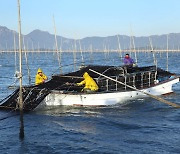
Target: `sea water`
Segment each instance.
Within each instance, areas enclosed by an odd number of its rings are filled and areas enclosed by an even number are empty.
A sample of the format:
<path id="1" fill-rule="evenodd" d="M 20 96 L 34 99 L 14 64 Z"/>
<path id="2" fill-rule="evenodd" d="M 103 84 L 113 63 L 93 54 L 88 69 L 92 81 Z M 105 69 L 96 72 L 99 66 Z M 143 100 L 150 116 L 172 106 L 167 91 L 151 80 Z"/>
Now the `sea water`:
<path id="1" fill-rule="evenodd" d="M 20 119 L 18 115 L 11 111 L 0 111 L 0 153 L 23 153 L 33 153 L 52 153 L 84 153 L 92 154 L 99 153 L 115 153 L 113 154 L 125 153 L 180 153 L 180 110 L 169 106 L 151 98 L 142 98 L 144 99 L 131 100 L 122 105 L 117 104 L 117 105 L 105 107 L 67 107 L 63 106 L 55 108 L 49 108 L 24 114 L 24 139 L 19 139 L 20 125 Z M 60 73 L 58 57 L 57 53 L 46 53 L 28 53 L 28 60 L 27 62 L 23 56 L 23 84 L 25 85 L 30 83 L 33 84 L 35 75 L 38 68 L 40 67 L 50 80 L 51 75 Z M 81 57 L 81 53 L 70 53 L 62 53 L 61 57 L 62 71 L 67 72 L 73 71 L 78 68 L 83 61 L 86 65 L 93 64 L 122 65 L 122 56 L 126 53 L 83 53 L 83 58 Z M 19 70 L 18 55 L 13 53 L 0 53 L 0 98 L 1 100 L 13 92 L 14 89 L 9 89 L 8 86 L 15 85 L 19 86 L 14 75 L 16 70 Z M 180 60 L 180 53 L 176 52 L 169 53 L 168 66 L 169 71 L 180 74 L 179 64 Z M 153 54 L 142 52 L 137 54 L 138 65 L 141 66 L 153 65 Z M 180 84 L 178 83 L 172 87 L 175 91 L 172 95 L 163 96 L 164 99 L 180 104 Z M 158 66 L 164 69 L 167 69 L 167 64 L 166 53 L 155 53 L 157 60 Z M 31 80 L 29 82 L 28 67 L 29 67 Z M 136 59 L 134 53 L 131 53 L 132 58 Z"/>

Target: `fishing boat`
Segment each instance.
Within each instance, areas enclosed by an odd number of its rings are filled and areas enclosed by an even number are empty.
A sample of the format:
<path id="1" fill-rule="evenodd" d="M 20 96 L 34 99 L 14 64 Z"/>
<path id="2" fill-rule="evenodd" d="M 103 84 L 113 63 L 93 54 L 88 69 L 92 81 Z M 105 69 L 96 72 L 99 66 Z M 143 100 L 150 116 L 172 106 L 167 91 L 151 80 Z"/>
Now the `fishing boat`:
<path id="1" fill-rule="evenodd" d="M 105 106 L 114 105 L 118 103 L 122 104 L 127 101 L 130 100 L 148 96 L 155 98 L 160 98 L 156 96 L 168 94 L 173 92 L 172 86 L 180 81 L 180 77 L 173 73 L 164 70 L 155 66 L 138 67 L 116 66 L 107 66 L 93 65 L 89 65 L 81 68 L 77 71 L 71 72 L 70 73 L 53 75 L 51 79 L 47 82 L 43 84 L 36 86 L 27 86 L 23 87 L 23 106 L 25 111 L 30 111 L 34 110 L 48 106 L 59 106 L 63 105 L 76 106 Z M 95 81 L 99 87 L 99 90 L 95 92 L 82 92 L 82 86 L 77 86 L 76 82 L 77 83 L 83 81 L 83 76 L 86 71 Z M 0 106 L 1 109 L 18 109 L 18 97 L 19 89 L 16 89 L 11 95 L 4 99 Z"/>

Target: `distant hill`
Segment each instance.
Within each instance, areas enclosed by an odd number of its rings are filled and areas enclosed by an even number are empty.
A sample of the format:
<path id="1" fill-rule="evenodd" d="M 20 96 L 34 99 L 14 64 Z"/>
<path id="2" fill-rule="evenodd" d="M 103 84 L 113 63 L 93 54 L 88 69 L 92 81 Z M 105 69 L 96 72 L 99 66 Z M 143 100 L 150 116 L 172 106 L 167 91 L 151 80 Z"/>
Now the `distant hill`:
<path id="1" fill-rule="evenodd" d="M 163 35 L 142 36 L 140 37 L 133 37 L 124 35 L 119 35 L 103 37 L 88 37 L 78 40 L 69 39 L 61 36 L 57 36 L 58 48 L 62 47 L 60 48 L 63 50 L 75 50 L 75 47 L 78 51 L 81 47 L 82 50 L 94 50 L 103 51 L 104 49 L 115 50 L 119 49 L 118 36 L 119 38 L 120 45 L 122 50 L 125 49 L 133 48 L 133 44 L 135 44 L 136 49 L 147 49 L 147 48 L 151 49 L 150 41 L 151 43 L 152 41 L 153 48 L 156 49 L 166 49 L 167 47 L 167 34 Z M 22 35 L 23 37 L 23 41 L 25 45 L 25 48 L 29 50 L 55 50 L 55 39 L 54 34 L 50 34 L 49 32 L 39 30 L 35 30 L 30 33 L 26 35 Z M 14 37 L 16 44 L 16 48 L 18 48 L 18 33 L 3 26 L 0 26 L 0 50 L 14 50 Z M 169 34 L 168 35 L 168 43 L 169 49 L 178 49 L 180 44 L 180 33 L 171 33 Z"/>

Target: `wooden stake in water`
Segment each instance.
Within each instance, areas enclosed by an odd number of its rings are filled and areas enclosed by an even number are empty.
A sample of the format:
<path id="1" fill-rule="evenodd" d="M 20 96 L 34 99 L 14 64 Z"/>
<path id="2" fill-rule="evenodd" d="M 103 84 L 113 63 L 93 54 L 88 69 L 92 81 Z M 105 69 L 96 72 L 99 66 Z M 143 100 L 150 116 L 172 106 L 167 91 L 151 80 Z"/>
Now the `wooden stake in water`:
<path id="1" fill-rule="evenodd" d="M 168 71 L 168 34 L 167 36 L 167 52 L 166 56 L 167 58 L 167 62 L 166 71 Z"/>
<path id="2" fill-rule="evenodd" d="M 20 83 L 19 94 L 19 101 L 18 99 L 20 114 L 20 118 L 21 126 L 24 126 L 23 122 L 22 118 L 23 120 L 23 104 L 22 89 L 22 51 L 21 42 L 22 44 L 21 39 L 21 24 L 20 9 L 20 0 L 17 0 L 18 4 L 18 21 L 19 37 L 19 70 L 20 68 L 19 75 L 20 73 L 19 78 Z M 20 130 L 20 136 L 19 136 L 22 140 L 24 137 L 24 128 L 21 127 Z"/>
<path id="3" fill-rule="evenodd" d="M 60 74 L 62 74 L 61 60 L 60 53 L 58 51 L 58 46 L 56 32 L 56 28 L 54 16 L 53 17 L 54 29 L 55 37 L 55 41 L 56 49 L 58 60 L 60 70 Z"/>
<path id="4" fill-rule="evenodd" d="M 134 38 L 132 30 L 132 26 L 130 26 L 131 28 L 131 34 L 132 44 L 133 50 L 135 57 L 135 62 L 137 65 L 137 57 L 135 43 Z"/>
<path id="5" fill-rule="evenodd" d="M 20 113 L 20 130 L 19 135 L 20 139 L 24 139 L 24 126 L 23 113 L 23 109 Z"/>
<path id="6" fill-rule="evenodd" d="M 76 54 L 77 48 L 76 43 L 76 39 L 74 39 L 74 44 L 73 53 L 74 67 L 74 71 L 76 71 L 76 62 L 77 64 L 76 58 Z"/>
<path id="7" fill-rule="evenodd" d="M 15 62 L 15 74 L 17 70 L 16 59 L 17 59 L 16 54 L 16 49 L 17 51 L 16 46 L 16 40 L 15 31 L 14 34 L 14 50 Z"/>
<path id="8" fill-rule="evenodd" d="M 83 64 L 84 66 L 84 59 L 82 51 L 81 43 L 79 39 L 79 48 L 81 55 L 82 66 Z"/>
<path id="9" fill-rule="evenodd" d="M 29 84 L 30 86 L 31 82 L 30 70 L 28 62 L 27 51 L 25 45 L 24 37 L 23 36 L 23 41 L 24 49 L 25 57 L 27 68 L 28 76 Z"/>
<path id="10" fill-rule="evenodd" d="M 106 45 L 102 45 L 104 46 L 104 53 L 106 61 L 107 61 L 107 56 L 108 58 L 107 53 L 108 52 L 106 46 Z"/>
<path id="11" fill-rule="evenodd" d="M 119 36 L 118 34 L 117 36 L 118 44 L 119 56 L 122 57 L 122 52 L 120 43 Z"/>
<path id="12" fill-rule="evenodd" d="M 92 44 L 90 44 L 90 59 L 91 65 L 93 62 L 93 51 Z"/>
<path id="13" fill-rule="evenodd" d="M 156 65 L 156 60 L 155 51 L 154 51 L 151 38 L 149 36 L 149 40 L 151 48 L 151 49 L 153 56 L 154 65 Z"/>

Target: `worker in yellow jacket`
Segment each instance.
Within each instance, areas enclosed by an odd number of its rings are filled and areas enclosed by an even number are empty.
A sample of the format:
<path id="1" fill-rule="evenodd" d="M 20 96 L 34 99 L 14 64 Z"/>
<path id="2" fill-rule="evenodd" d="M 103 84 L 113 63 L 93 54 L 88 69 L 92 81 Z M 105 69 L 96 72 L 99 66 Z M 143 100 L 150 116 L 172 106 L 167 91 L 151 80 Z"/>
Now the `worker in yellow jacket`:
<path id="1" fill-rule="evenodd" d="M 81 90 L 84 91 L 97 91 L 99 89 L 98 86 L 95 81 L 91 78 L 87 72 L 85 72 L 83 76 L 84 80 L 79 83 L 77 83 L 78 86 L 85 85 L 85 87 Z"/>
<path id="2" fill-rule="evenodd" d="M 43 83 L 46 82 L 44 81 L 48 79 L 47 76 L 43 73 L 41 69 L 39 68 L 36 75 L 35 80 L 35 85 L 38 85 Z"/>

